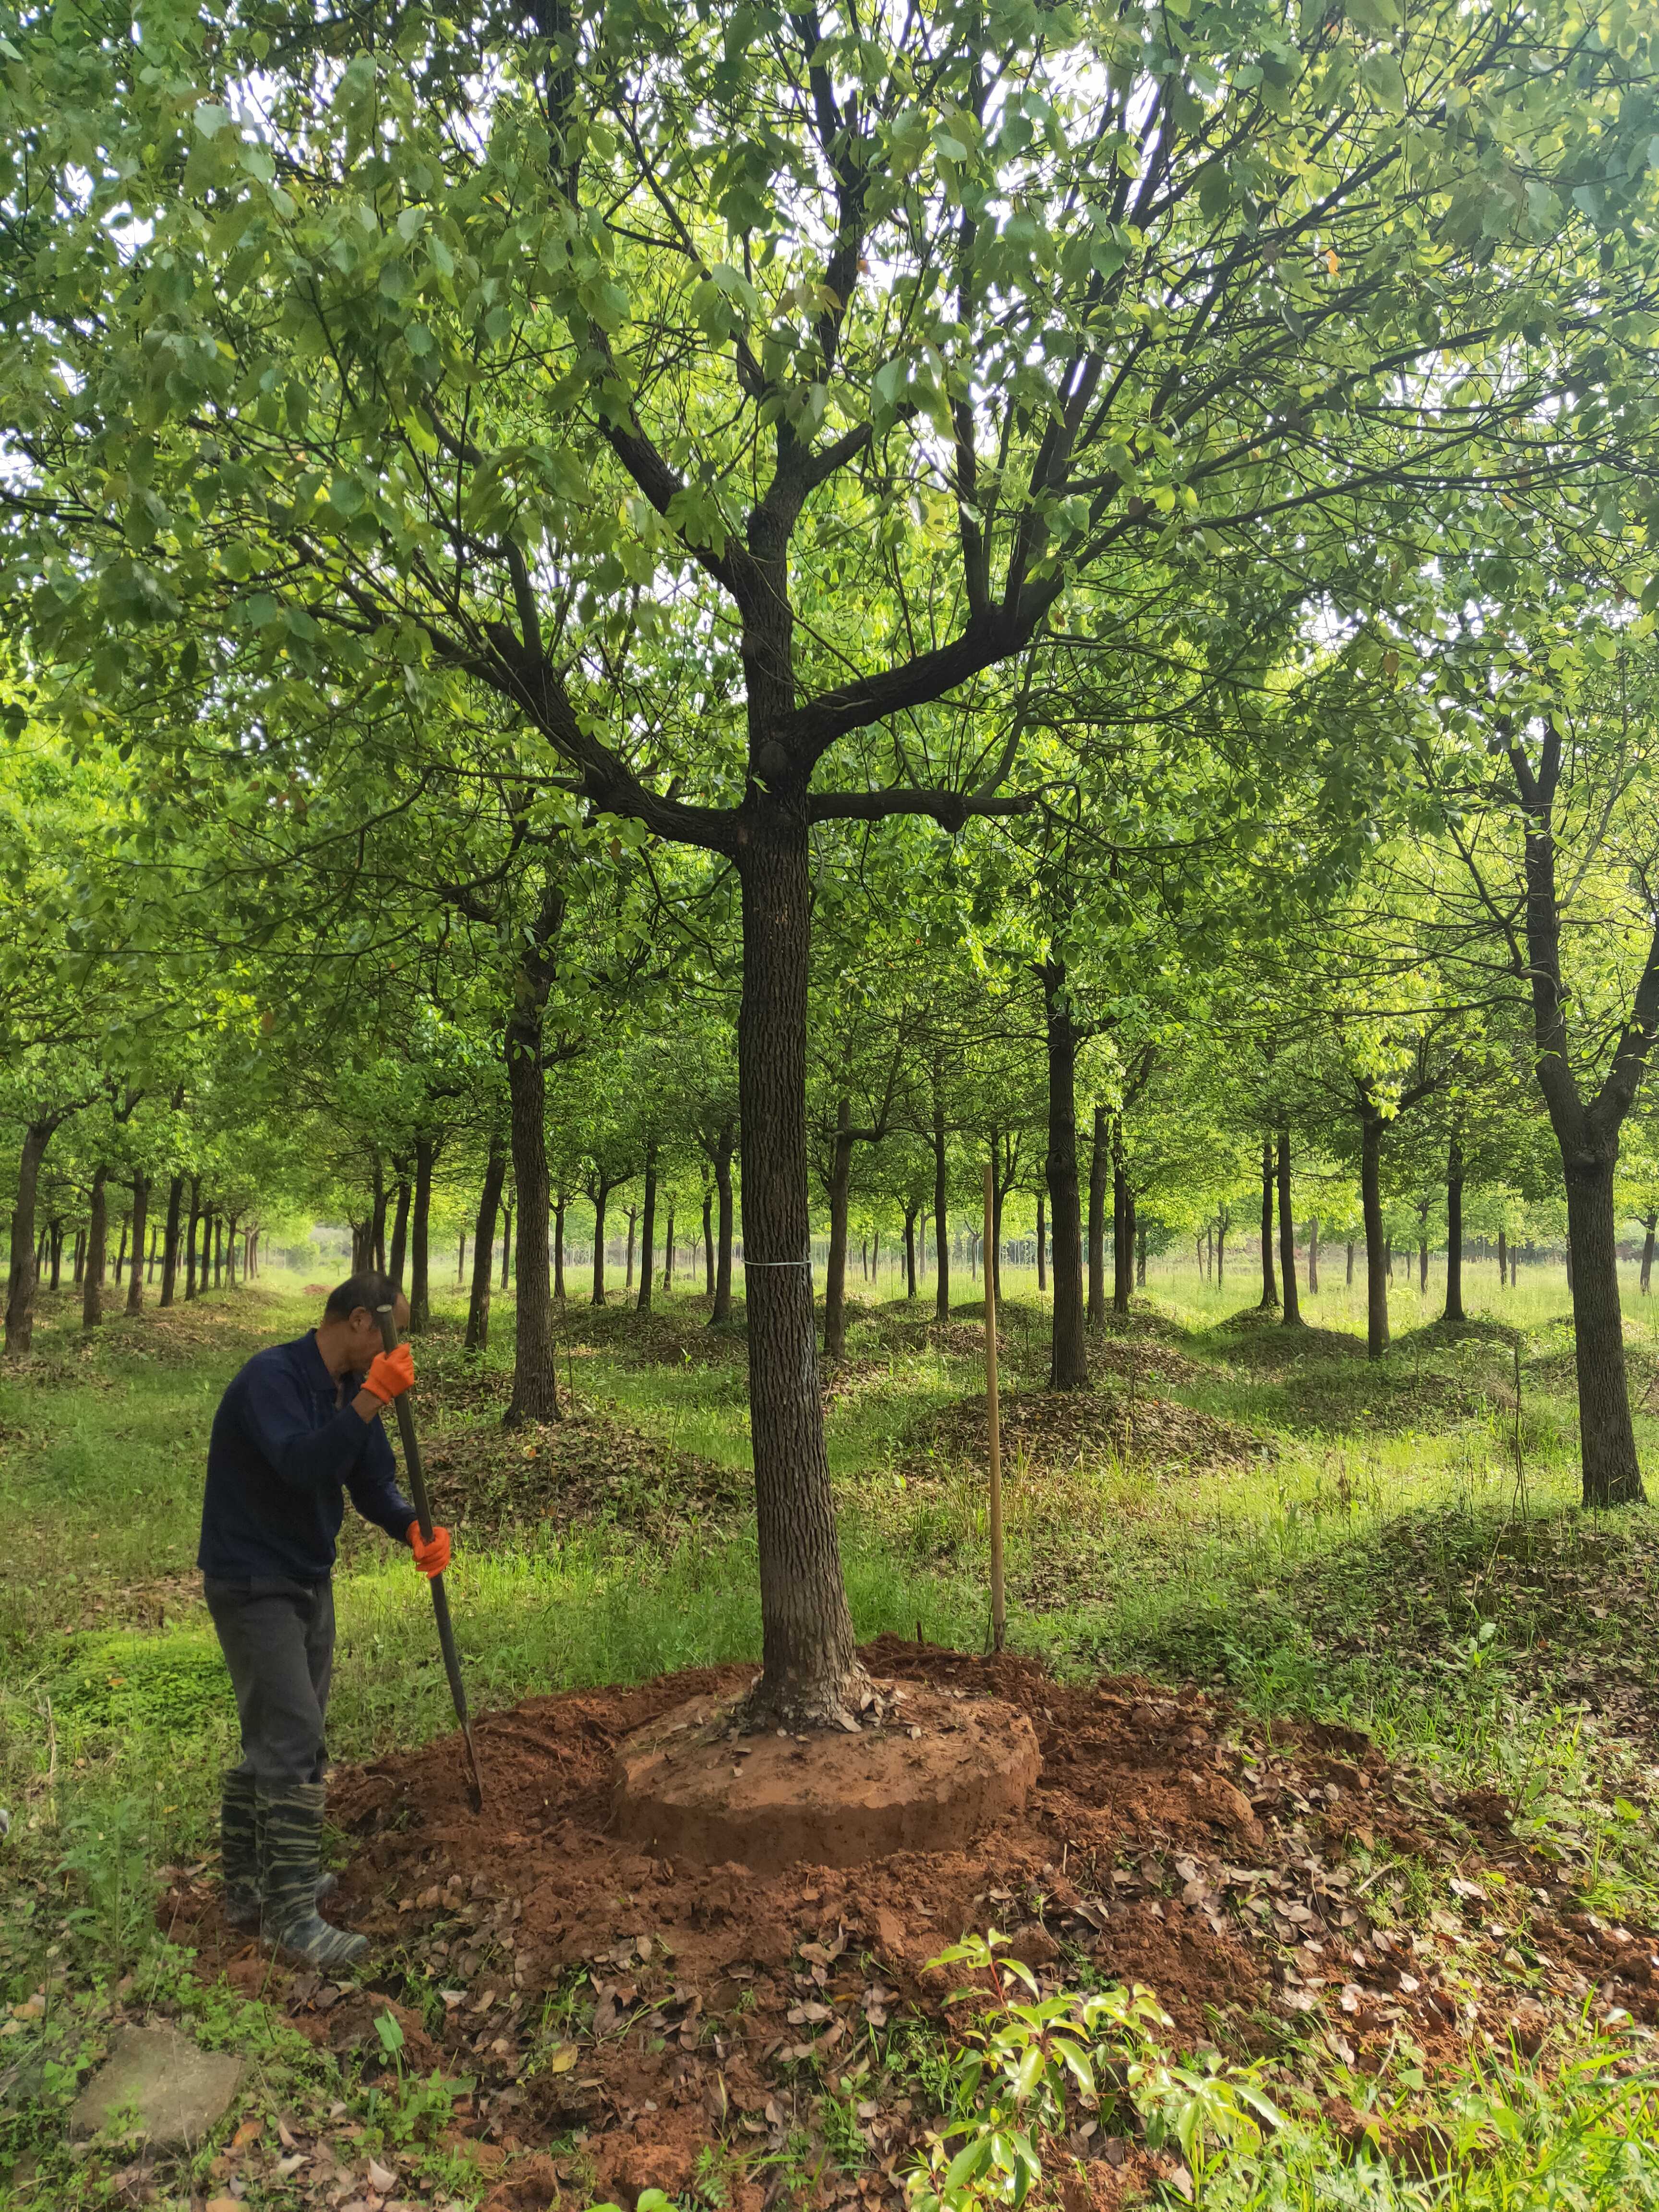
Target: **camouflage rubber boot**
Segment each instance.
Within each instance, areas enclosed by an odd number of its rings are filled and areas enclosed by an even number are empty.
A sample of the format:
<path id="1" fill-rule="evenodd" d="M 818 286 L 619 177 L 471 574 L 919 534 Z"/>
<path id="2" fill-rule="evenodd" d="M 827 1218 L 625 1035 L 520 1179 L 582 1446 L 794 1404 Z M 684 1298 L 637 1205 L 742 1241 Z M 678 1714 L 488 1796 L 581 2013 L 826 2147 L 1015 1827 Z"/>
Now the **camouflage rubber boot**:
<path id="1" fill-rule="evenodd" d="M 331 1926 L 316 1911 L 325 1795 L 324 1784 L 291 1784 L 277 1790 L 258 1792 L 262 1851 L 262 1937 L 283 1955 L 334 1972 L 351 1968 L 367 1954 L 367 1939 Z"/>
<path id="2" fill-rule="evenodd" d="M 258 1926 L 260 1917 L 260 1860 L 254 1778 L 239 1770 L 231 1770 L 223 1777 L 221 1817 L 221 1844 L 224 1916 L 232 1928 L 252 1929 Z"/>

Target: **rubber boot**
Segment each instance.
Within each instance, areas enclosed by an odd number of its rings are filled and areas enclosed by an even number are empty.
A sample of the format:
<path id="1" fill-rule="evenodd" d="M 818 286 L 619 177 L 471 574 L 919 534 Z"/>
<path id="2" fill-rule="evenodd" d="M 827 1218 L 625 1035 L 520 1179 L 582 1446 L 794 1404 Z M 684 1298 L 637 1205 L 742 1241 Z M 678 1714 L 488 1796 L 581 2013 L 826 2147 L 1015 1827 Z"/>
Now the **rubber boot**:
<path id="1" fill-rule="evenodd" d="M 325 1788 L 319 1784 L 291 1784 L 277 1790 L 258 1792 L 262 1858 L 261 1936 L 283 1955 L 333 1972 L 352 1967 L 366 1955 L 369 1946 L 362 1936 L 334 1928 L 319 1916 L 316 1906 Z"/>
<path id="2" fill-rule="evenodd" d="M 258 1925 L 260 1916 L 260 1865 L 255 1782 L 252 1775 L 235 1768 L 223 1777 L 221 1815 L 221 1844 L 224 1915 L 233 1928 L 252 1929 Z"/>
<path id="3" fill-rule="evenodd" d="M 224 1916 L 228 1924 L 234 1929 L 254 1931 L 261 1925 L 263 1849 L 261 1807 L 253 1778 L 239 1769 L 228 1771 L 224 1778 L 221 1818 L 222 1857 Z M 319 1875 L 314 1899 L 319 1905 L 337 1887 L 337 1876 L 331 1871 Z"/>

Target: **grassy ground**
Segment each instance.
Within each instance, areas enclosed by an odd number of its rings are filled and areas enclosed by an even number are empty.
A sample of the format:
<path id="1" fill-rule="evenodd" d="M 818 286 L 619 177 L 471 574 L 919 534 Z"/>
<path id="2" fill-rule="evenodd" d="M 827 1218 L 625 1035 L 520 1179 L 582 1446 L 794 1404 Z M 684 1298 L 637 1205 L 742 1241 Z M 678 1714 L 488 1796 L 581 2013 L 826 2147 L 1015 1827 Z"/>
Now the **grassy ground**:
<path id="1" fill-rule="evenodd" d="M 1443 1790 L 1499 1790 L 1527 1834 L 1575 1869 L 1588 1908 L 1635 1926 L 1659 1925 L 1659 1853 L 1653 1833 L 1659 1525 L 1646 1507 L 1599 1519 L 1578 1512 L 1566 1285 L 1541 1266 L 1500 1293 L 1492 1270 L 1471 1271 L 1471 1328 L 1449 1338 L 1434 1325 L 1439 1283 L 1393 1297 L 1394 1350 L 1379 1367 L 1356 1356 L 1363 1316 L 1335 1249 L 1299 1337 L 1240 1315 L 1248 1272 L 1219 1287 L 1158 1266 L 1128 1333 L 1098 1347 L 1116 1412 L 1085 1445 L 1015 1452 L 1007 1476 L 1012 1640 L 1066 1674 L 1127 1669 L 1226 1689 L 1259 1715 L 1308 1714 L 1364 1729 Z M 66 2160 L 58 2146 L 64 2104 L 116 2008 L 134 1994 L 191 2014 L 199 2038 L 245 2050 L 278 2100 L 337 2103 L 368 2147 L 399 2145 L 424 2202 L 476 2203 L 485 2181 L 449 2150 L 418 2149 L 420 2118 L 339 2074 L 261 2008 L 202 1987 L 150 1929 L 155 1870 L 203 1859 L 234 1712 L 191 1571 L 206 1437 L 219 1391 L 248 1352 L 313 1319 L 298 1279 L 282 1276 L 82 1339 L 69 1298 L 47 1302 L 31 1366 L 0 1377 L 0 1491 L 9 1570 L 0 1587 L 0 1801 L 12 1818 L 0 1855 L 0 2207 L 134 2201 L 150 2179 Z M 738 1502 L 748 1448 L 742 1358 L 710 1343 L 696 1301 L 662 1298 L 649 1336 L 617 1312 L 568 1314 L 566 1369 L 600 1439 L 575 1511 L 479 1514 L 449 1578 L 477 1702 L 752 1655 L 759 1643 L 751 1527 Z M 976 1648 L 986 1639 L 983 1478 L 931 1427 L 981 1385 L 966 1322 L 931 1340 L 926 1320 L 854 1279 L 860 1305 L 829 1416 L 849 1594 L 861 1638 L 889 1629 Z M 1217 2203 L 1659 2203 L 1646 2037 L 1585 2021 L 1535 2069 L 1501 2055 L 1446 2094 L 1468 2103 L 1469 2155 L 1442 2182 L 1354 2163 L 1317 2109 L 1206 2185 Z M 374 1532 L 353 1532 L 342 1560 L 334 1749 L 351 1759 L 441 1732 L 448 1712 L 423 1584 Z M 458 1293 L 441 1294 L 422 1398 L 443 1482 L 459 1504 L 488 1464 L 495 1497 L 512 1496 L 514 1464 L 496 1419 L 510 1346 L 510 1310 L 483 1368 L 459 1357 Z M 1041 1382 L 1045 1315 L 1033 1279 L 1012 1271 L 1004 1285 L 1006 1380 L 1015 1402 Z M 1659 1300 L 1642 1300 L 1626 1285 L 1638 1437 L 1651 1470 L 1659 1443 Z M 1184 1418 L 1247 1432 L 1243 1456 L 1147 1459 L 1148 1400 Z M 707 1502 L 687 1515 L 672 1495 L 684 1469 Z M 198 2204 L 212 2185 L 206 2153 L 191 2183 Z"/>

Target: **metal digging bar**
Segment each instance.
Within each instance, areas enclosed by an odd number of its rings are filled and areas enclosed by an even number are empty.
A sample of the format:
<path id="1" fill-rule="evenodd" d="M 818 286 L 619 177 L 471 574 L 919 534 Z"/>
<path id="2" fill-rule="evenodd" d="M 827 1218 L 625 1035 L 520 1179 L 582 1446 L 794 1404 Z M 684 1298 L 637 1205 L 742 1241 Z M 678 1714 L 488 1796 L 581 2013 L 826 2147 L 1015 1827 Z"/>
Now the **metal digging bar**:
<path id="1" fill-rule="evenodd" d="M 441 1573 L 429 1578 L 439 1639 L 454 1707 L 465 1743 L 469 1771 L 469 1799 L 474 1814 L 483 1812 L 482 1783 L 443 1577 Z M 434 1525 L 409 1393 L 398 1395 L 394 1403 L 407 1474 L 422 1540 L 431 1541 Z M 376 1309 L 384 1349 L 389 1353 L 396 1348 L 398 1339 L 393 1307 L 388 1304 Z"/>

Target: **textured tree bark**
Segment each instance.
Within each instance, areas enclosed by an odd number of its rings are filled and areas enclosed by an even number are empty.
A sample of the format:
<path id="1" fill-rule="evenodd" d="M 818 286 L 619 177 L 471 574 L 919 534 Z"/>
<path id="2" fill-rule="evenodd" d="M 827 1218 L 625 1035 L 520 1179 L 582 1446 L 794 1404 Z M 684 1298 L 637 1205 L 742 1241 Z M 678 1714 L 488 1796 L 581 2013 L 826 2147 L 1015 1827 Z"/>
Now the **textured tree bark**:
<path id="1" fill-rule="evenodd" d="M 1650 1295 L 1656 1244 L 1656 1234 L 1659 1230 L 1659 1212 L 1650 1212 L 1644 1218 L 1644 1238 L 1642 1255 L 1639 1291 L 1642 1295 Z"/>
<path id="2" fill-rule="evenodd" d="M 145 1291 L 144 1249 L 147 1234 L 151 1239 L 151 1267 L 154 1263 L 154 1233 L 149 1224 L 149 1205 L 152 1180 L 147 1174 L 137 1173 L 132 1179 L 131 1263 L 128 1280 L 125 1310 L 131 1315 L 143 1310 Z"/>
<path id="3" fill-rule="evenodd" d="M 854 1141 L 851 1124 L 851 1101 L 844 1097 L 838 1101 L 830 1182 L 830 1231 L 826 1266 L 824 1319 L 824 1357 L 839 1361 L 845 1357 L 845 1282 L 852 1158 Z"/>
<path id="4" fill-rule="evenodd" d="M 1294 1328 L 1303 1326 L 1295 1263 L 1295 1235 L 1291 1201 L 1291 1145 L 1288 1131 L 1280 1130 L 1277 1141 L 1277 1185 L 1279 1206 L 1280 1272 L 1282 1281 L 1282 1300 L 1281 1326 Z"/>
<path id="5" fill-rule="evenodd" d="M 718 1239 L 714 1305 L 709 1325 L 727 1322 L 731 1318 L 732 1302 L 732 1261 L 735 1230 L 732 1161 L 736 1132 L 728 1121 L 721 1128 L 714 1161 L 717 1197 Z"/>
<path id="6" fill-rule="evenodd" d="M 407 1177 L 401 1175 L 395 1188 L 392 1207 L 392 1230 L 386 1270 L 392 1279 L 400 1289 L 404 1288 L 408 1255 L 408 1238 L 410 1204 L 410 1185 Z"/>
<path id="7" fill-rule="evenodd" d="M 95 1167 L 92 1181 L 82 1291 L 82 1324 L 83 1330 L 92 1330 L 101 1325 L 103 1293 L 107 1262 L 107 1166 L 101 1162 Z"/>
<path id="8" fill-rule="evenodd" d="M 1446 1178 L 1446 1195 L 1448 1223 L 1446 1295 L 1443 1319 L 1449 1322 L 1462 1322 L 1466 1319 L 1462 1299 L 1462 1269 L 1464 1160 L 1460 1140 L 1454 1135 L 1449 1144 Z"/>
<path id="9" fill-rule="evenodd" d="M 520 1220 L 517 1249 L 514 1385 L 503 1425 L 556 1421 L 560 1417 L 554 1344 L 548 1242 L 550 1192 L 547 1161 L 542 1022 L 546 986 L 521 969 L 504 1040 L 509 1099 L 510 1143 Z"/>
<path id="10" fill-rule="evenodd" d="M 648 1311 L 652 1309 L 657 1182 L 658 1146 L 655 1138 L 648 1139 L 645 1150 L 643 1205 L 641 1224 L 640 1284 L 635 1310 Z"/>
<path id="11" fill-rule="evenodd" d="M 1041 969 L 1044 994 L 1048 1093 L 1047 1187 L 1052 1213 L 1054 1297 L 1050 1388 L 1060 1390 L 1085 1389 L 1088 1385 L 1075 1113 L 1076 1031 L 1066 993 L 1064 965 L 1051 959 Z"/>
<path id="12" fill-rule="evenodd" d="M 1262 1288 L 1258 1310 L 1269 1311 L 1279 1304 L 1273 1254 L 1274 1159 L 1273 1142 L 1264 1139 L 1261 1152 L 1261 1249 Z"/>
<path id="13" fill-rule="evenodd" d="M 410 1225 L 410 1334 L 424 1333 L 430 1325 L 429 1259 L 429 1224 L 433 1176 L 438 1144 L 428 1133 L 416 1137 L 414 1188 Z"/>
<path id="14" fill-rule="evenodd" d="M 495 1222 L 505 1179 L 506 1158 L 499 1132 L 492 1129 L 475 1225 L 472 1278 L 463 1348 L 482 1352 L 487 1348 L 490 1315 Z"/>
<path id="15" fill-rule="evenodd" d="M 763 1670 L 747 1705 L 752 1723 L 793 1727 L 854 1724 L 860 1674 L 842 1579 L 819 1391 L 811 1264 L 805 1095 L 811 887 L 805 820 L 751 794 L 746 837 L 737 851 L 742 898 L 744 981 L 738 1026 L 750 1382 L 763 1626 Z"/>
<path id="16" fill-rule="evenodd" d="M 936 1075 L 933 1093 L 934 1218 L 936 1273 L 935 1305 L 937 1320 L 948 1322 L 950 1313 L 950 1259 L 948 1242 L 948 1202 L 946 1139 L 944 1103 L 939 1079 Z"/>
<path id="17" fill-rule="evenodd" d="M 37 1275 L 35 1255 L 35 1223 L 40 1164 L 58 1123 L 44 1119 L 30 1122 L 25 1128 L 20 1152 L 18 1180 L 11 1221 L 10 1259 L 4 1334 L 7 1357 L 27 1358 L 31 1349 L 34 1295 Z"/>
<path id="18" fill-rule="evenodd" d="M 1370 1358 L 1380 1359 L 1389 1346 L 1388 1273 L 1389 1248 L 1383 1234 L 1380 1188 L 1380 1165 L 1383 1125 L 1382 1115 L 1375 1108 L 1366 1110 L 1362 1121 L 1362 1207 L 1364 1223 L 1367 1279 L 1367 1347 Z"/>
<path id="19" fill-rule="evenodd" d="M 1104 1278 L 1104 1228 L 1105 1192 L 1112 1164 L 1110 1133 L 1106 1109 L 1097 1103 L 1094 1109 L 1090 1172 L 1087 1244 L 1088 1283 L 1087 1320 L 1091 1324 L 1103 1323 L 1106 1301 Z"/>
<path id="20" fill-rule="evenodd" d="M 170 1308 L 174 1301 L 178 1269 L 179 1237 L 185 1178 L 175 1173 L 170 1177 L 163 1245 L 162 1275 L 159 1304 L 161 1308 Z"/>

